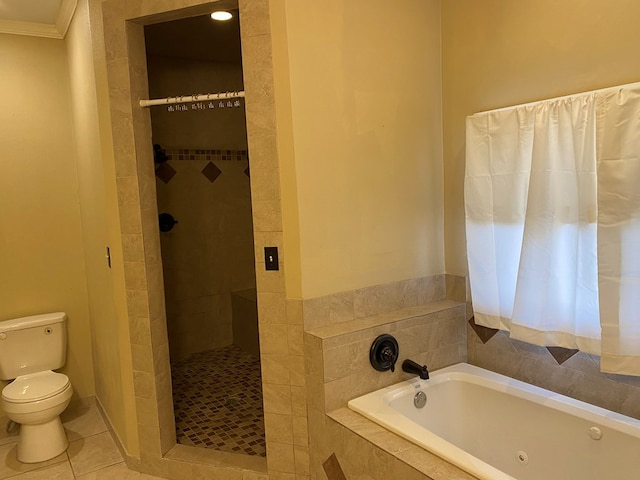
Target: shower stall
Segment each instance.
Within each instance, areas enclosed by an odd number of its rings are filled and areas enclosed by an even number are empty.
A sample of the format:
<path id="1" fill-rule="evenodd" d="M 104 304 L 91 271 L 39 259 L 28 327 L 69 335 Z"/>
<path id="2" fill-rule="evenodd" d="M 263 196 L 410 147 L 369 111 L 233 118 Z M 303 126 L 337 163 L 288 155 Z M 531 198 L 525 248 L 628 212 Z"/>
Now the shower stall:
<path id="1" fill-rule="evenodd" d="M 259 355 L 250 177 L 244 105 L 241 95 L 243 84 L 238 13 L 232 10 L 233 18 L 223 24 L 201 16 L 146 26 L 145 33 L 150 98 L 170 99 L 163 105 L 151 107 L 157 199 L 163 270 L 177 440 L 181 444 L 249 455 L 266 456 Z M 184 102 L 184 97 L 199 94 L 198 101 Z"/>

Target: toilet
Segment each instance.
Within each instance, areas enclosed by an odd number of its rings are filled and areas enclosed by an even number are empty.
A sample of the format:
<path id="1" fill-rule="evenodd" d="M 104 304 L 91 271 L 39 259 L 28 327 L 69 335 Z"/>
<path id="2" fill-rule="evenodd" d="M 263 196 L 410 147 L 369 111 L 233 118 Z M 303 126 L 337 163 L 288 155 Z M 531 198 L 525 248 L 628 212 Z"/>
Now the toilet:
<path id="1" fill-rule="evenodd" d="M 17 459 L 24 463 L 35 463 L 49 460 L 64 452 L 68 446 L 68 439 L 59 417 L 69 403 L 73 392 L 68 376 L 52 371 L 63 367 L 66 357 L 66 313 L 58 312 L 2 321 L 0 323 L 0 380 L 14 380 L 2 389 L 2 407 L 9 419 L 21 425 L 17 449 Z"/>

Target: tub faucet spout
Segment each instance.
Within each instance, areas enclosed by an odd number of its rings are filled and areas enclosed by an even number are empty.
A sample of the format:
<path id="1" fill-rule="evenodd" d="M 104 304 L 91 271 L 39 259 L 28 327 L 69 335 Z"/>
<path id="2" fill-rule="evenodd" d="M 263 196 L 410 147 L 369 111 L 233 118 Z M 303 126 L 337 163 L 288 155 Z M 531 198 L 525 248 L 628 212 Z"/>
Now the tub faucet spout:
<path id="1" fill-rule="evenodd" d="M 404 359 L 402 366 L 402 370 L 407 373 L 418 375 L 421 379 L 425 380 L 429 380 L 429 374 L 428 369 L 426 365 L 420 365 L 413 361 L 409 359 Z"/>

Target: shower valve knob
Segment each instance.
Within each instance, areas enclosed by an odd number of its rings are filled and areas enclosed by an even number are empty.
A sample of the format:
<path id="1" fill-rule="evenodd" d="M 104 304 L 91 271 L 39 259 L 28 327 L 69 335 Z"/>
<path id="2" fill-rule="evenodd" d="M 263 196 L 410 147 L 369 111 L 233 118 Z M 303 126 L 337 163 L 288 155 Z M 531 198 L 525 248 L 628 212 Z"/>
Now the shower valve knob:
<path id="1" fill-rule="evenodd" d="M 394 355 L 393 351 L 390 347 L 386 346 L 387 347 L 384 347 L 380 355 L 383 360 L 388 362 L 389 361 L 393 359 Z"/>
<path id="2" fill-rule="evenodd" d="M 370 350 L 370 362 L 373 368 L 379 371 L 389 371 L 394 372 L 395 368 L 395 364 L 398 358 L 399 349 L 397 341 L 392 335 L 384 334 L 376 338 L 373 343 Z"/>
<path id="3" fill-rule="evenodd" d="M 159 228 L 161 232 L 168 232 L 172 230 L 174 226 L 178 223 L 171 214 L 167 213 L 159 213 Z"/>

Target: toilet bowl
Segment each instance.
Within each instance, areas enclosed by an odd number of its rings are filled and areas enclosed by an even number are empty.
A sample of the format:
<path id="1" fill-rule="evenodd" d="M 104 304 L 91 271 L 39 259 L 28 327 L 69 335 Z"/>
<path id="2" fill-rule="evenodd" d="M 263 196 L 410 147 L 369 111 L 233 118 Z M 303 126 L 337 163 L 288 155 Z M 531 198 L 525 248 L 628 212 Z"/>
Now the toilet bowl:
<path id="1" fill-rule="evenodd" d="M 49 460 L 65 451 L 69 444 L 59 416 L 68 405 L 73 391 L 68 376 L 53 371 L 64 366 L 66 355 L 66 314 L 62 312 L 49 313 L 0 321 L 0 379 L 12 381 L 2 389 L 2 407 L 10 419 L 21 425 L 17 448 L 17 458 L 20 462 L 33 463 Z"/>
<path id="2" fill-rule="evenodd" d="M 65 451 L 68 445 L 68 440 L 59 416 L 69 404 L 73 390 L 67 375 L 50 371 L 43 371 L 17 377 L 2 390 L 2 406 L 8 418 L 21 425 L 20 434 L 17 447 L 17 459 L 24 463 L 37 463 L 53 458 Z"/>

